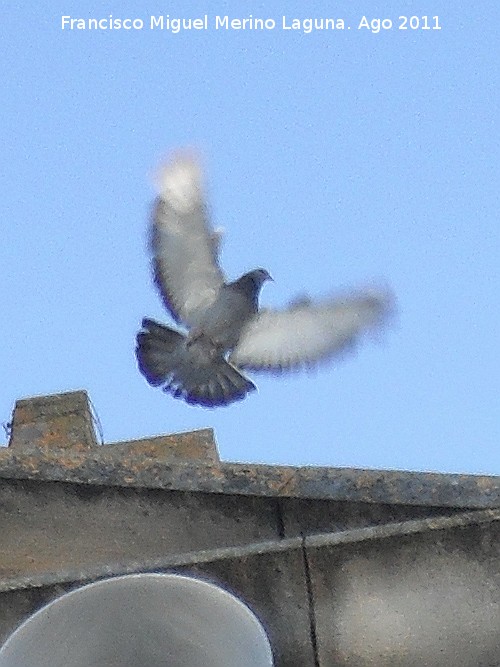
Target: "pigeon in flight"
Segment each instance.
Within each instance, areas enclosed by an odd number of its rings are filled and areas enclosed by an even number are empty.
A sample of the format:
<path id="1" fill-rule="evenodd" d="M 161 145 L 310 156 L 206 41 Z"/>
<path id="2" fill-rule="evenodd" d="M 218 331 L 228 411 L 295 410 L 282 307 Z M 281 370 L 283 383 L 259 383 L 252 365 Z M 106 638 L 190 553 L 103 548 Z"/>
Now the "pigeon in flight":
<path id="1" fill-rule="evenodd" d="M 187 153 L 178 153 L 163 167 L 158 180 L 159 193 L 155 203 L 152 219 L 150 241 L 154 279 L 165 305 L 174 319 L 187 333 L 176 330 L 146 317 L 137 338 L 136 352 L 139 368 L 149 383 L 191 404 L 212 407 L 226 405 L 243 398 L 257 387 L 243 374 L 243 370 L 274 372 L 312 365 L 353 346 L 363 333 L 383 323 L 392 310 L 392 297 L 387 291 L 365 290 L 317 302 L 306 299 L 296 300 L 283 310 L 260 309 L 258 301 L 261 288 L 271 277 L 267 270 L 259 268 L 245 274 L 235 281 L 227 282 L 218 262 L 219 233 L 212 230 L 208 218 L 200 166 L 195 157 Z"/>

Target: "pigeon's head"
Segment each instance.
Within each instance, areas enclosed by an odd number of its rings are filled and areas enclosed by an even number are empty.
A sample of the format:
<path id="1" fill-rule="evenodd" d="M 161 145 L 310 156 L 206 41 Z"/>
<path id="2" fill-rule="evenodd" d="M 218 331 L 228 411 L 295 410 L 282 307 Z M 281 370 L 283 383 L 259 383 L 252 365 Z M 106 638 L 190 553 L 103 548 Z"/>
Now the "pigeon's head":
<path id="1" fill-rule="evenodd" d="M 258 296 L 264 282 L 268 280 L 273 280 L 267 270 L 259 268 L 245 274 L 232 284 L 239 291 L 244 294 L 254 302 L 254 304 L 257 304 Z"/>
<path id="2" fill-rule="evenodd" d="M 244 281 L 245 287 L 251 293 L 256 301 L 257 299 L 263 284 L 268 280 L 272 281 L 273 279 L 267 270 L 262 268 L 258 268 L 244 275 L 240 280 Z"/>
<path id="3" fill-rule="evenodd" d="M 259 291 L 263 284 L 268 280 L 273 281 L 272 277 L 267 270 L 262 268 L 258 268 L 246 274 L 256 287 Z"/>

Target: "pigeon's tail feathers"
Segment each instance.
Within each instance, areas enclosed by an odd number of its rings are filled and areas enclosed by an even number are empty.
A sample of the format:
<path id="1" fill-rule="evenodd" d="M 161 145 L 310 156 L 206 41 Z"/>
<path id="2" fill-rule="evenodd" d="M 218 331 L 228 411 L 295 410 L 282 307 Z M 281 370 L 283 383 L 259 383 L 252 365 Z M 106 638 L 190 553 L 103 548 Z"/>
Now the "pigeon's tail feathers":
<path id="1" fill-rule="evenodd" d="M 247 394 L 255 389 L 255 385 L 236 369 L 222 358 L 220 358 L 209 366 L 202 369 L 180 369 L 163 389 L 174 396 L 186 400 L 189 404 L 212 408 L 227 405 L 244 398 Z"/>
<path id="2" fill-rule="evenodd" d="M 186 338 L 178 332 L 150 319 L 144 319 L 142 323 L 143 330 L 138 333 L 137 338 L 136 355 L 140 371 L 151 385 L 156 386 L 164 384 L 175 369 L 180 352 Z"/>
<path id="3" fill-rule="evenodd" d="M 144 319 L 142 323 L 143 330 L 138 333 L 136 352 L 139 368 L 150 385 L 157 386 L 163 385 L 163 390 L 194 405 L 209 407 L 223 406 L 244 398 L 246 394 L 255 389 L 255 385 L 238 370 L 221 356 L 210 355 L 210 350 L 206 349 L 204 341 L 188 345 L 186 337 L 182 334 L 150 319 Z"/>

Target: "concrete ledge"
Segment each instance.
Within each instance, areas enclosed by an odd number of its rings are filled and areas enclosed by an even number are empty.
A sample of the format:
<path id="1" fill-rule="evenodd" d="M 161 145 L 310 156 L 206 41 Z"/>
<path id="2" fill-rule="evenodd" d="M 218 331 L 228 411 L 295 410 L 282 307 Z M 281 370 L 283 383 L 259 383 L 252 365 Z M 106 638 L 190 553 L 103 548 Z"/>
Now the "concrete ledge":
<path id="1" fill-rule="evenodd" d="M 159 460 L 155 455 L 143 455 L 119 446 L 103 446 L 87 453 L 46 450 L 34 448 L 24 453 L 8 449 L 0 450 L 0 478 L 71 482 L 85 484 L 221 493 L 350 501 L 462 508 L 475 508 L 500 507 L 500 478 L 487 476 L 370 470 L 326 467 L 300 467 L 231 463 L 175 462 L 167 457 Z M 171 438 L 182 439 L 182 435 Z"/>
<path id="2" fill-rule="evenodd" d="M 24 399 L 17 402 L 13 413 L 10 447 L 0 449 L 0 478 L 67 482 L 85 484 L 212 493 L 395 504 L 458 508 L 500 507 L 500 478 L 487 476 L 387 471 L 324 467 L 300 467 L 226 463 L 220 463 L 213 433 L 210 429 L 97 446 L 89 400 L 84 390 L 65 394 Z"/>

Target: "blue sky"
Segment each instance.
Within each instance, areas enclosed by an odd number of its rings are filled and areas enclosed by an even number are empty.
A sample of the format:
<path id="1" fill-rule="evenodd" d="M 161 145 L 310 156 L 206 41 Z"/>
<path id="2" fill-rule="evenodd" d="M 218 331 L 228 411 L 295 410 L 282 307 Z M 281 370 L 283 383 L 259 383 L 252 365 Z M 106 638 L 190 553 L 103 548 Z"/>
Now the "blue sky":
<path id="1" fill-rule="evenodd" d="M 0 421 L 7 421 L 17 398 L 86 388 L 97 410 L 107 442 L 213 426 L 223 459 L 230 460 L 500 474 L 499 360 L 500 319 L 499 126 L 499 3 L 418 2 L 418 16 L 439 16 L 440 30 L 399 30 L 399 16 L 416 14 L 414 2 L 326 2 L 282 4 L 141 1 L 16 3 L 2 9 L 0 29 L 3 72 L 1 201 L 2 217 L 2 296 Z M 262 290 L 263 305 L 280 306 L 297 294 L 324 295 L 341 288 L 385 280 L 397 294 L 399 315 L 384 334 L 365 341 L 358 353 L 310 373 L 275 378 L 253 375 L 260 390 L 239 404 L 213 411 L 188 406 L 148 386 L 136 368 L 133 340 L 144 315 L 168 321 L 151 280 L 145 233 L 154 193 L 150 175 L 169 152 L 186 145 L 197 147 L 204 154 L 213 223 L 225 229 L 222 263 L 230 279 L 256 266 L 265 266 L 276 279 Z M 144 30 L 61 30 L 61 17 L 104 17 L 144 19 Z M 172 32 L 148 29 L 150 15 L 185 18 L 209 16 L 209 30 Z M 303 32 L 282 29 L 282 18 L 343 18 L 350 30 Z M 215 30 L 216 15 L 234 18 L 261 17 L 276 20 L 275 30 Z M 393 28 L 376 33 L 357 28 L 363 16 L 393 19 Z"/>

